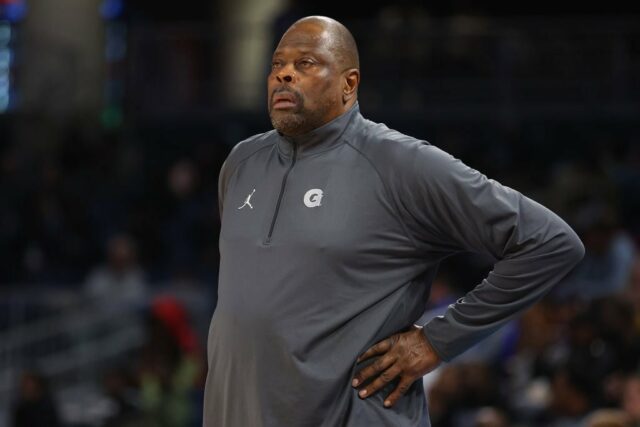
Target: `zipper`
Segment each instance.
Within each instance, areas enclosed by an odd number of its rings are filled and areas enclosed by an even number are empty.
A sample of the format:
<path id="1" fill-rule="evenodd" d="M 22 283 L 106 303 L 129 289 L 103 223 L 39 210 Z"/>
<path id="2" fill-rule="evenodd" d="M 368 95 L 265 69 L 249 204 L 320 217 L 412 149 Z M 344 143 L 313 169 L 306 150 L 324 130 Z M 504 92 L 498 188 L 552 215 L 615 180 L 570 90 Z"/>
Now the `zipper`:
<path id="1" fill-rule="evenodd" d="M 275 210 L 265 244 L 270 244 L 277 217 L 278 215 L 282 199 L 285 191 L 287 179 L 289 174 L 293 168 L 296 162 L 297 146 L 294 142 L 293 145 L 293 153 L 292 160 L 291 164 L 285 173 L 282 180 L 281 189 L 278 198 Z"/>

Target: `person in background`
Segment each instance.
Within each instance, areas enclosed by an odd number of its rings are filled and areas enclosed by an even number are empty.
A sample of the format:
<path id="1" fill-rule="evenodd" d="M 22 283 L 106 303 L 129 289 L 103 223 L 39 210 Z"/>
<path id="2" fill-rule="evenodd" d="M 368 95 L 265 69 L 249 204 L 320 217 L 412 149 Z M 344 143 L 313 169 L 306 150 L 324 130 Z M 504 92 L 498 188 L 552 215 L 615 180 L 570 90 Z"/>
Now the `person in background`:
<path id="1" fill-rule="evenodd" d="M 144 272 L 138 263 L 136 246 L 133 238 L 125 234 L 118 234 L 109 239 L 106 246 L 106 262 L 93 270 L 87 278 L 85 285 L 86 294 L 93 299 L 117 302 L 140 303 L 147 291 Z"/>
<path id="2" fill-rule="evenodd" d="M 202 389 L 204 381 L 204 362 L 197 335 L 191 325 L 188 314 L 181 303 L 171 295 L 155 298 L 152 304 L 148 319 L 148 339 L 142 350 L 139 368 L 140 398 L 144 420 L 151 426 L 170 427 L 189 427 L 196 424 L 199 415 L 194 410 L 198 393 Z"/>
<path id="3" fill-rule="evenodd" d="M 622 408 L 630 418 L 634 426 L 640 426 L 640 374 L 637 373 L 628 377 L 624 384 L 622 402 Z"/>

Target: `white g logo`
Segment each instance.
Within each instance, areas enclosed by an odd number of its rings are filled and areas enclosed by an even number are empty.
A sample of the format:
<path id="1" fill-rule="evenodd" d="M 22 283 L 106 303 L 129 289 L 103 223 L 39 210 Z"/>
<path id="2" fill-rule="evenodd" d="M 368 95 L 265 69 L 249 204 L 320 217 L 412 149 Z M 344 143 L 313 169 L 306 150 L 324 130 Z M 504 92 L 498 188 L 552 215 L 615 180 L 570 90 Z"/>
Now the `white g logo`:
<path id="1" fill-rule="evenodd" d="M 310 208 L 320 206 L 321 204 L 321 200 L 323 196 L 323 191 L 319 189 L 311 189 L 305 193 L 304 198 L 304 202 L 306 206 Z"/>

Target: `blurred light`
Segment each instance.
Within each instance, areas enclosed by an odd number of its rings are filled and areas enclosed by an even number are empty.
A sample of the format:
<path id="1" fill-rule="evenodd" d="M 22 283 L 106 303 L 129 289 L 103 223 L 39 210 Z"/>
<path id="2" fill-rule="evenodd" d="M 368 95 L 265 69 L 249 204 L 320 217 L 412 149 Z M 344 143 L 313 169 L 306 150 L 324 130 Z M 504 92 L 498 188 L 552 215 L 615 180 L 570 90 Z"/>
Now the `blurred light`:
<path id="1" fill-rule="evenodd" d="M 100 7 L 100 12 L 103 18 L 107 20 L 114 19 L 118 17 L 122 14 L 124 8 L 124 4 L 122 0 L 103 0 L 103 1 Z"/>
<path id="2" fill-rule="evenodd" d="M 11 89 L 10 80 L 10 68 L 12 56 L 11 51 L 8 46 L 11 33 L 11 31 L 8 23 L 4 22 L 0 22 L 0 114 L 8 111 L 10 104 L 10 93 Z"/>
<path id="3" fill-rule="evenodd" d="M 124 86 L 122 82 L 115 79 L 111 79 L 105 82 L 104 92 L 107 99 L 121 99 L 124 94 Z"/>
<path id="4" fill-rule="evenodd" d="M 21 20 L 26 15 L 27 9 L 26 0 L 12 0 L 14 1 L 6 2 L 3 6 L 0 2 L 0 17 L 6 19 L 11 22 L 16 22 Z"/>
<path id="5" fill-rule="evenodd" d="M 120 108 L 113 106 L 111 106 L 104 109 L 101 115 L 101 121 L 103 126 L 107 129 L 112 129 L 119 128 L 122 124 L 123 119 L 122 112 Z"/>
<path id="6" fill-rule="evenodd" d="M 124 43 L 112 42 L 108 42 L 106 48 L 105 56 L 108 61 L 113 62 L 118 61 L 124 58 L 126 53 L 126 44 Z"/>
<path id="7" fill-rule="evenodd" d="M 110 62 L 115 62 L 124 59 L 126 52 L 126 26 L 113 24 L 108 26 L 107 33 L 105 51 L 106 59 Z"/>
<path id="8" fill-rule="evenodd" d="M 8 69 L 11 62 L 11 53 L 9 49 L 5 48 L 1 49 L 0 50 L 0 71 L 6 69 Z"/>
<path id="9" fill-rule="evenodd" d="M 11 39 L 11 28 L 9 24 L 5 22 L 0 22 L 0 47 L 4 47 L 8 45 Z"/>
<path id="10" fill-rule="evenodd" d="M 9 97 L 8 93 L 4 93 L 0 92 L 0 113 L 7 111 L 9 104 Z"/>

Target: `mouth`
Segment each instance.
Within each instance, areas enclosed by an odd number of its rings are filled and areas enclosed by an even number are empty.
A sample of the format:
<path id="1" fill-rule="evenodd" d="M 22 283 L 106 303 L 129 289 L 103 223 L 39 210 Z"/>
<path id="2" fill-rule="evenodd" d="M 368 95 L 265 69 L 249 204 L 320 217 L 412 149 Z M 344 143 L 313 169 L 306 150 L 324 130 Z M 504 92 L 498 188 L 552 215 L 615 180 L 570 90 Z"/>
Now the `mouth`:
<path id="1" fill-rule="evenodd" d="M 298 99 L 294 93 L 290 92 L 283 91 L 275 93 L 272 97 L 272 108 L 276 110 L 285 110 L 295 108 L 299 103 Z"/>

